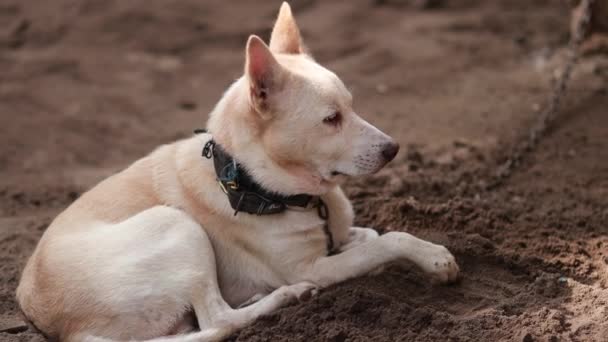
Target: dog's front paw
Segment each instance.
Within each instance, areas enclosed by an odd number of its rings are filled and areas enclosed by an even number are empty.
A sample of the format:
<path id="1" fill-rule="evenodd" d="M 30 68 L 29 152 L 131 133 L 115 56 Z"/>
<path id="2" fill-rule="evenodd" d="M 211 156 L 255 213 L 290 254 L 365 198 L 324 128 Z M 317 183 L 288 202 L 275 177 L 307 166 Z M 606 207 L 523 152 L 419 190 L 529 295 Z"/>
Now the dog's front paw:
<path id="1" fill-rule="evenodd" d="M 296 284 L 285 286 L 283 286 L 277 290 L 281 291 L 283 295 L 287 300 L 289 302 L 304 302 L 309 301 L 312 297 L 318 293 L 318 289 L 317 285 L 307 282 L 301 282 Z"/>
<path id="2" fill-rule="evenodd" d="M 454 282 L 458 279 L 459 271 L 459 267 L 453 255 L 445 247 L 440 245 L 430 244 L 425 252 L 425 259 L 421 265 L 424 271 L 432 276 L 433 279 L 441 283 L 449 283 Z"/>

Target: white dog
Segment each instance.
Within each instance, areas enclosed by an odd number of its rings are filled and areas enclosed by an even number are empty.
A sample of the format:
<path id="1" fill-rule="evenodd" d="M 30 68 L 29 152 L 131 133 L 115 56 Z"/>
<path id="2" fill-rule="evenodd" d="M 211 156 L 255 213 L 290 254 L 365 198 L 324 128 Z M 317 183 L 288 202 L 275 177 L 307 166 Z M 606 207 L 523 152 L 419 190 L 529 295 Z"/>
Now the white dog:
<path id="1" fill-rule="evenodd" d="M 347 176 L 370 174 L 379 170 L 399 152 L 397 143 L 354 113 L 351 95 L 335 74 L 316 63 L 306 51 L 288 5 L 283 3 L 268 46 L 255 35 L 247 40 L 245 74 L 228 89 L 211 114 L 207 133 L 164 146 L 93 188 L 57 217 L 45 233 L 25 269 L 16 295 L 26 318 L 49 338 L 65 341 L 216 341 L 293 300 L 306 300 L 319 289 L 361 275 L 393 262 L 410 261 L 442 282 L 455 281 L 459 270 L 454 258 L 446 248 L 398 231 L 379 236 L 373 229 L 352 227 L 353 210 L 338 184 Z"/>

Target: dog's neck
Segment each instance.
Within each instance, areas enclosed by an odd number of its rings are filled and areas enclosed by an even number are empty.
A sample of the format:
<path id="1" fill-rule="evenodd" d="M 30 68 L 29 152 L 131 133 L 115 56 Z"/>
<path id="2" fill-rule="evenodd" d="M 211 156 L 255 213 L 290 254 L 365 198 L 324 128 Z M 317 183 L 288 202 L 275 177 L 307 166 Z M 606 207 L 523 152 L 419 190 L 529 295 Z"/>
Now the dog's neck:
<path id="1" fill-rule="evenodd" d="M 288 172 L 277 164 L 266 152 L 259 136 L 259 129 L 256 124 L 254 115 L 258 115 L 250 105 L 248 94 L 248 85 L 246 79 L 240 78 L 226 92 L 211 114 L 207 126 L 216 143 L 220 145 L 240 163 L 249 173 L 254 180 L 266 189 L 277 194 L 288 195 L 304 194 L 315 195 L 321 195 L 333 188 L 322 184 L 322 180 L 308 175 L 304 176 Z"/>

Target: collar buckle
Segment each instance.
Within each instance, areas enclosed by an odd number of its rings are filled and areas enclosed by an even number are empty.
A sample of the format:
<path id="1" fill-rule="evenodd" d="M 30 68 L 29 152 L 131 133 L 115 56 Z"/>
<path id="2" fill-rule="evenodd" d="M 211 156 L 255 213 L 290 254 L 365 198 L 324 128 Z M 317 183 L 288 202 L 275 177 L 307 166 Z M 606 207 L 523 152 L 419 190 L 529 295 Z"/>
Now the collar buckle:
<path id="1" fill-rule="evenodd" d="M 231 181 L 227 181 L 226 184 L 231 190 L 238 190 L 239 187 L 237 182 L 234 180 L 229 180 Z"/>
<path id="2" fill-rule="evenodd" d="M 217 179 L 218 183 L 222 191 L 226 194 L 228 194 L 228 189 L 235 191 L 239 189 L 237 182 L 233 180 L 231 181 L 224 181 Z"/>

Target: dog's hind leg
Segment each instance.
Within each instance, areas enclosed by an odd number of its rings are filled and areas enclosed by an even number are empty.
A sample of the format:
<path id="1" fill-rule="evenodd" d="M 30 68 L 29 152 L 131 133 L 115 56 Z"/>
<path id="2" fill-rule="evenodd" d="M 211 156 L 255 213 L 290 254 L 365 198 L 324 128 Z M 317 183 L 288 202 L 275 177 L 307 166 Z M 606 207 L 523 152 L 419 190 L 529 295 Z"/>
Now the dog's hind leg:
<path id="1" fill-rule="evenodd" d="M 165 234 L 156 244 L 169 244 L 166 252 L 158 253 L 155 257 L 158 261 L 156 267 L 163 265 L 163 277 L 175 277 L 178 273 L 183 275 L 181 280 L 173 278 L 174 289 L 181 288 L 178 292 L 184 294 L 187 301 L 193 309 L 202 333 L 206 332 L 207 340 L 219 340 L 246 326 L 262 315 L 268 314 L 293 301 L 308 299 L 316 288 L 312 283 L 300 283 L 279 288 L 260 300 L 244 308 L 234 309 L 225 301 L 221 293 L 218 283 L 215 254 L 212 243 L 202 227 L 184 212 L 166 207 L 158 207 L 149 211 L 146 221 L 151 222 L 168 222 Z"/>
<path id="2" fill-rule="evenodd" d="M 144 341 L 218 341 L 252 322 L 261 315 L 267 314 L 292 301 L 309 297 L 315 289 L 313 284 L 303 283 L 281 287 L 255 303 L 240 309 L 234 309 L 223 299 L 218 283 L 215 254 L 212 244 L 204 229 L 185 212 L 165 206 L 158 206 L 146 210 L 126 220 L 115 224 L 93 227 L 85 234 L 72 234 L 55 243 L 58 249 L 71 249 L 79 252 L 62 256 L 58 262 L 73 268 L 75 275 L 94 285 L 81 291 L 79 286 L 72 289 L 73 296 L 89 303 L 87 310 L 78 315 L 89 319 L 69 322 L 76 328 L 62 333 L 62 341 Z M 183 335 L 160 337 L 172 333 L 188 330 L 186 317 L 189 310 L 193 310 L 201 331 Z M 98 318 L 100 312 L 116 312 L 110 319 Z M 82 309 L 76 301 L 69 308 Z"/>
<path id="3" fill-rule="evenodd" d="M 165 245 L 164 250 L 158 250 L 150 262 L 156 269 L 158 279 L 153 287 L 158 287 L 159 283 L 168 281 L 173 286 L 167 286 L 166 291 L 174 291 L 173 295 L 183 295 L 185 302 L 189 303 L 195 313 L 201 333 L 205 333 L 206 339 L 212 341 L 221 339 L 246 326 L 262 315 L 268 314 L 293 301 L 306 300 L 314 293 L 316 286 L 305 282 L 279 288 L 255 303 L 241 309 L 233 309 L 223 298 L 218 283 L 215 254 L 212 243 L 202 227 L 187 214 L 179 210 L 167 207 L 157 207 L 140 214 L 140 220 L 135 225 L 143 227 L 148 222 L 163 226 L 163 233 L 155 236 L 148 243 L 152 245 Z M 159 293 L 159 300 L 163 300 L 163 293 Z"/>

